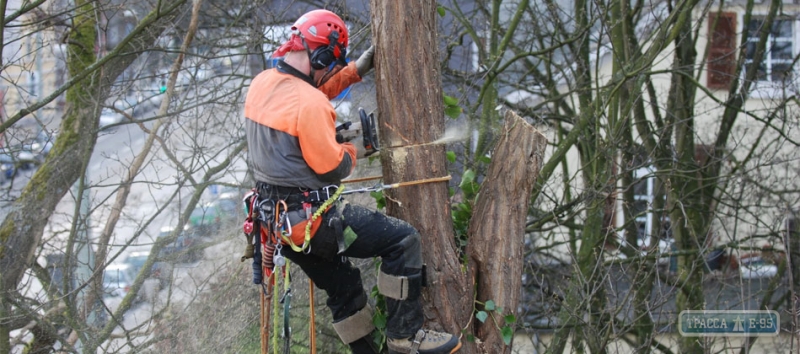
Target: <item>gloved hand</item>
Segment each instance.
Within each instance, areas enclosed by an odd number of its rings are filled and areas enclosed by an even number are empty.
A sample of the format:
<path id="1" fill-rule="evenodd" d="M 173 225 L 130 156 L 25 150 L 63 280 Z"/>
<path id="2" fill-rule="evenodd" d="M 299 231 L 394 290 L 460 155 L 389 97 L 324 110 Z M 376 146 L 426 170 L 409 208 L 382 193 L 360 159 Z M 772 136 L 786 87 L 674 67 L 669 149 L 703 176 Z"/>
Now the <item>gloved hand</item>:
<path id="1" fill-rule="evenodd" d="M 374 45 L 372 45 L 357 59 L 356 64 L 357 71 L 360 77 L 362 77 L 373 68 L 373 59 L 375 50 Z"/>
<path id="2" fill-rule="evenodd" d="M 364 146 L 363 135 L 359 135 L 350 141 L 356 148 L 357 156 L 357 160 L 365 157 L 372 156 L 376 151 L 373 149 L 366 149 Z"/>

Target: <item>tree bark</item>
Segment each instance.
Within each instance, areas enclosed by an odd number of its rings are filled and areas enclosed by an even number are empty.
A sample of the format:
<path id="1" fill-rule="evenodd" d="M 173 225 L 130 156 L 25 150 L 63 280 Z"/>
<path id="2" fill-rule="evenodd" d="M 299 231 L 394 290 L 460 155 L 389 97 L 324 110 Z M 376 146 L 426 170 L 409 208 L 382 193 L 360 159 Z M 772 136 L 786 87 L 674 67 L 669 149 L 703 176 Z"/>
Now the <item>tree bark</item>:
<path id="1" fill-rule="evenodd" d="M 371 0 L 372 30 L 376 51 L 374 59 L 378 108 L 377 120 L 379 125 L 382 169 L 385 183 L 410 182 L 447 175 L 444 144 L 431 144 L 444 133 L 444 111 L 438 55 L 436 2 L 423 0 L 403 1 L 389 1 Z M 385 191 L 387 213 L 409 222 L 418 229 L 422 237 L 423 258 L 427 268 L 427 288 L 423 295 L 424 310 L 428 328 L 442 330 L 458 335 L 469 322 L 473 310 L 471 283 L 462 270 L 455 243 L 450 211 L 448 184 L 439 182 L 422 184 Z"/>
<path id="2" fill-rule="evenodd" d="M 546 145 L 546 137 L 512 111 L 507 111 L 505 115 L 505 127 L 492 154 L 492 160 L 475 206 L 469 229 L 469 243 L 467 250 L 471 263 L 470 270 L 476 280 L 476 299 L 478 304 L 484 304 L 491 299 L 496 306 L 496 310 L 481 308 L 491 315 L 485 323 L 475 322 L 475 337 L 481 340 L 481 350 L 488 353 L 510 353 L 511 347 L 505 345 L 499 328 L 508 326 L 513 330 L 517 324 L 505 322 L 504 317 L 508 315 L 516 315 L 516 309 L 519 302 L 523 265 L 524 235 L 531 192 L 540 170 Z"/>

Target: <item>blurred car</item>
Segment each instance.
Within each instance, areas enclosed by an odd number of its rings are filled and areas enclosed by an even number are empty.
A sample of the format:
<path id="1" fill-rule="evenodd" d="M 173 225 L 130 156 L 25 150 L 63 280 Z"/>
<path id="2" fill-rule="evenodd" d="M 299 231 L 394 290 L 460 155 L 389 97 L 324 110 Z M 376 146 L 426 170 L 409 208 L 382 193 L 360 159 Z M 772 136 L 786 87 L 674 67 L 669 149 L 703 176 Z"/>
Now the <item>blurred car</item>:
<path id="1" fill-rule="evenodd" d="M 33 153 L 33 152 L 25 150 L 20 146 L 16 146 L 12 147 L 4 147 L 0 148 L 0 164 L 4 164 L 13 166 L 15 170 L 29 170 L 43 162 L 44 158 Z"/>
<path id="2" fill-rule="evenodd" d="M 110 264 L 104 269 L 103 276 L 103 282 L 104 294 L 107 296 L 123 297 L 129 292 L 132 282 L 129 271 L 129 266 L 125 264 Z"/>
<path id="3" fill-rule="evenodd" d="M 246 188 L 233 187 L 224 185 L 219 187 L 218 187 L 217 191 L 218 195 L 218 199 L 226 199 L 241 200 L 250 190 Z"/>
<path id="4" fill-rule="evenodd" d="M 194 262 L 200 259 L 202 255 L 202 249 L 197 247 L 200 242 L 199 237 L 193 229 L 187 225 L 177 236 L 175 240 L 162 248 L 159 254 L 159 259 L 174 262 Z M 159 238 L 167 237 L 172 234 L 175 228 L 169 227 L 165 227 L 160 231 Z"/>
<path id="5" fill-rule="evenodd" d="M 131 279 L 136 279 L 135 278 L 141 270 L 146 262 L 150 255 L 150 250 L 140 250 L 131 252 L 126 256 L 122 263 L 126 264 L 129 267 L 128 271 L 130 275 Z"/>
<path id="6" fill-rule="evenodd" d="M 14 162 L 10 159 L 6 159 L 2 157 L 6 155 L 0 155 L 0 175 L 3 175 L 0 178 L 4 181 L 11 179 L 16 175 L 16 168 Z"/>
<path id="7" fill-rule="evenodd" d="M 99 126 L 102 128 L 110 125 L 119 123 L 123 121 L 124 117 L 123 115 L 113 110 L 114 109 L 104 108 L 101 112 L 99 119 Z"/>
<path id="8" fill-rule="evenodd" d="M 130 280 L 132 284 L 141 271 L 150 254 L 150 250 L 137 250 L 129 253 L 122 262 L 128 267 L 127 272 Z M 161 281 L 155 274 L 155 264 L 151 269 L 147 277 L 144 281 L 140 289 L 140 291 L 135 301 L 141 301 L 146 299 L 150 300 L 154 299 L 160 289 Z"/>
<path id="9" fill-rule="evenodd" d="M 29 151 L 35 155 L 39 156 L 42 160 L 48 155 L 52 148 L 54 144 L 56 136 L 56 132 L 49 133 L 42 129 L 37 134 L 34 138 L 23 143 L 22 146 L 23 150 Z"/>
<path id="10" fill-rule="evenodd" d="M 3 184 L 14 177 L 16 170 L 13 164 L 6 163 L 0 162 L 0 184 Z"/>
<path id="11" fill-rule="evenodd" d="M 777 265 L 770 263 L 758 256 L 751 257 L 743 258 L 739 260 L 739 269 L 742 279 L 771 278 L 777 274 Z"/>
<path id="12" fill-rule="evenodd" d="M 238 220 L 243 213 L 243 206 L 240 198 L 221 198 L 210 202 L 197 206 L 190 215 L 189 220 L 189 225 L 201 235 L 210 235 L 219 231 L 224 224 Z"/>
<path id="13" fill-rule="evenodd" d="M 203 253 L 203 249 L 198 246 L 200 242 L 198 235 L 187 225 L 176 238 L 176 239 L 168 244 L 163 246 L 159 252 L 157 260 L 153 265 L 151 269 L 151 276 L 158 279 L 162 288 L 168 286 L 171 279 L 175 263 L 192 263 L 202 258 Z M 174 227 L 163 227 L 158 236 L 159 239 L 172 235 L 175 229 Z"/>

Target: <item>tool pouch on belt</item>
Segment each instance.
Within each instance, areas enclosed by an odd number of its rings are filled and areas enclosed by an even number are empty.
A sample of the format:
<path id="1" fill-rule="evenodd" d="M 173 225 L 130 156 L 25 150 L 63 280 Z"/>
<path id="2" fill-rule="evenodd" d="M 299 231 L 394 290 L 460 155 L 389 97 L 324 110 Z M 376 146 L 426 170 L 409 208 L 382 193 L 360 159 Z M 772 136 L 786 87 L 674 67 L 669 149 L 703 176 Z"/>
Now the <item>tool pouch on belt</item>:
<path id="1" fill-rule="evenodd" d="M 311 249 L 310 253 L 329 260 L 334 260 L 342 254 L 352 242 L 353 240 L 346 237 L 347 233 L 355 234 L 347 227 L 342 214 L 344 209 L 347 205 L 347 201 L 341 200 L 334 204 L 327 212 L 323 214 L 322 223 L 310 243 Z"/>
<path id="2" fill-rule="evenodd" d="M 261 284 L 263 280 L 262 263 L 262 255 L 260 243 L 259 241 L 254 249 L 254 254 L 252 263 L 253 279 L 253 284 Z"/>
<path id="3" fill-rule="evenodd" d="M 347 248 L 351 242 L 349 244 L 345 239 L 345 228 L 343 227 L 344 221 L 343 212 L 348 203 L 347 201 L 343 200 L 336 204 L 335 211 L 330 213 L 331 215 L 328 221 L 328 225 L 332 227 L 335 232 L 336 239 L 337 243 L 337 255 L 341 255 Z"/>

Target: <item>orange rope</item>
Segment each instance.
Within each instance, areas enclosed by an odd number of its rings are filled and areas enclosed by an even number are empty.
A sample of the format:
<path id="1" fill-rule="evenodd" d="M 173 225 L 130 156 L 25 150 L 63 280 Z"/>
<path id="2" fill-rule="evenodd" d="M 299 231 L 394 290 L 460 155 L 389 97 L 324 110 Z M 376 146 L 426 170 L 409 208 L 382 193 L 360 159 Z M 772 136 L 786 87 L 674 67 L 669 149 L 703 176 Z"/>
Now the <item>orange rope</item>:
<path id="1" fill-rule="evenodd" d="M 267 290 L 262 286 L 260 299 L 261 307 L 261 353 L 266 354 L 270 353 L 269 352 L 270 321 L 272 297 L 272 287 L 268 278 L 263 281 L 267 281 Z"/>
<path id="2" fill-rule="evenodd" d="M 449 176 L 431 178 L 419 180 L 404 182 L 399 182 L 384 186 L 384 188 L 396 188 L 400 187 L 416 185 L 420 184 L 440 182 L 449 181 L 451 178 L 450 174 Z"/>
<path id="3" fill-rule="evenodd" d="M 315 321 L 314 298 L 314 285 L 313 281 L 309 278 L 309 284 L 310 312 L 310 322 L 309 326 L 310 334 L 310 354 L 316 354 L 315 326 Z"/>
<path id="4" fill-rule="evenodd" d="M 371 176 L 367 177 L 357 178 L 343 180 L 340 182 L 344 184 L 349 183 L 354 183 L 367 181 L 380 179 L 384 177 L 382 176 Z"/>
<path id="5" fill-rule="evenodd" d="M 419 180 L 405 182 L 401 182 L 395 183 L 389 185 L 385 185 L 384 188 L 395 188 L 399 187 L 415 185 L 427 183 L 433 183 L 438 182 L 449 181 L 452 177 L 449 175 L 442 177 L 437 177 Z M 381 179 L 384 177 L 382 176 L 370 176 L 368 177 L 356 178 L 344 180 L 341 181 L 342 184 L 362 182 L 367 181 Z"/>

